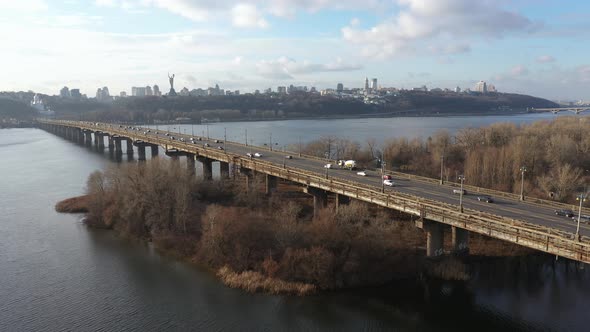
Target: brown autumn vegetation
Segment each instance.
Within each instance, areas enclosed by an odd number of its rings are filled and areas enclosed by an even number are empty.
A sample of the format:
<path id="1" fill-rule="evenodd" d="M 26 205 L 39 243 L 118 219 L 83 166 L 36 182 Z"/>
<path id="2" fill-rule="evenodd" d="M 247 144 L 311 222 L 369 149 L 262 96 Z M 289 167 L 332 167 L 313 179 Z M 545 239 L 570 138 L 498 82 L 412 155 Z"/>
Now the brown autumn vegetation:
<path id="1" fill-rule="evenodd" d="M 88 213 L 88 207 L 90 203 L 91 199 L 87 194 L 82 196 L 76 197 L 63 200 L 58 203 L 55 208 L 57 212 L 66 213 Z"/>
<path id="2" fill-rule="evenodd" d="M 279 192 L 270 199 L 255 190 L 247 191 L 236 182 L 199 181 L 176 162 L 155 159 L 148 163 L 123 165 L 92 173 L 87 181 L 88 209 L 86 223 L 92 226 L 111 228 L 131 237 L 151 240 L 160 249 L 200 263 L 219 271 L 219 276 L 231 286 L 272 292 L 283 291 L 300 294 L 319 289 L 330 289 L 383 283 L 398 278 L 416 275 L 422 270 L 424 235 L 410 223 L 396 222 L 389 211 L 371 209 L 368 204 L 356 202 L 341 207 L 337 214 L 327 208 L 314 221 L 299 201 L 281 199 Z"/>
<path id="3" fill-rule="evenodd" d="M 443 179 L 456 182 L 459 174 L 465 175 L 465 184 L 514 193 L 520 193 L 521 177 L 520 167 L 524 165 L 527 169 L 524 175 L 524 189 L 527 195 L 545 199 L 553 199 L 564 202 L 574 203 L 577 192 L 583 189 L 590 175 L 590 117 L 578 115 L 569 117 L 559 117 L 552 121 L 540 121 L 519 126 L 511 123 L 498 123 L 486 127 L 461 129 L 454 136 L 445 130 L 425 139 L 419 138 L 414 139 L 400 138 L 390 139 L 379 147 L 374 139 L 367 140 L 364 144 L 346 139 L 331 137 L 323 137 L 302 147 L 303 153 L 324 158 L 326 151 L 332 159 L 353 159 L 363 167 L 379 167 L 381 158 L 385 161 L 387 170 L 400 171 L 433 178 L 440 178 L 442 156 L 444 156 Z"/>

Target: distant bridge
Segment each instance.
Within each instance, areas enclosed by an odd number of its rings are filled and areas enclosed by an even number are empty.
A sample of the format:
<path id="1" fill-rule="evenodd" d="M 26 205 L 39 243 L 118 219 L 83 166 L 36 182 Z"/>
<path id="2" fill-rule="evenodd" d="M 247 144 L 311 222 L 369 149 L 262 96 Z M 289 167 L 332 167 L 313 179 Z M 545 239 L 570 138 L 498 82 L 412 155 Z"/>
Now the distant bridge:
<path id="1" fill-rule="evenodd" d="M 426 252 L 429 257 L 468 250 L 468 233 L 472 232 L 513 243 L 547 253 L 590 264 L 590 226 L 582 225 L 578 239 L 574 235 L 576 225 L 571 219 L 554 215 L 554 209 L 575 208 L 569 205 L 531 198 L 523 202 L 518 200 L 519 195 L 466 186 L 469 195 L 464 195 L 462 208 L 458 205 L 458 196 L 451 193 L 456 184 L 442 185 L 437 180 L 393 172 L 395 187 L 382 189 L 382 178 L 380 173 L 367 170 L 368 176 L 364 177 L 348 170 L 324 168 L 326 159 L 294 154 L 287 158 L 288 153 L 272 150 L 272 146 L 265 148 L 188 135 L 130 127 L 116 124 L 41 120 L 38 127 L 73 141 L 100 149 L 107 149 L 117 155 L 127 154 L 133 156 L 136 148 L 139 160 L 146 160 L 146 149 L 150 148 L 152 156 L 158 155 L 161 146 L 171 158 L 185 157 L 190 171 L 195 172 L 195 162 L 199 161 L 203 167 L 203 178 L 212 179 L 213 162 L 219 163 L 219 172 L 222 178 L 230 178 L 230 174 L 244 177 L 249 186 L 255 173 L 265 174 L 265 191 L 270 194 L 277 188 L 277 179 L 283 179 L 299 185 L 305 193 L 313 197 L 314 213 L 327 205 L 329 195 L 334 196 L 335 208 L 353 198 L 410 214 L 419 218 L 415 225 L 425 230 L 427 242 Z M 451 248 L 445 251 L 444 242 L 445 227 L 451 229 Z M 478 194 L 494 195 L 495 203 L 491 204 L 476 199 Z M 262 157 L 258 158 L 247 155 L 256 152 L 263 153 Z M 590 210 L 583 208 L 583 214 L 590 214 Z M 108 140 L 105 148 L 105 136 Z"/>
<path id="2" fill-rule="evenodd" d="M 590 106 L 586 107 L 582 107 L 578 106 L 576 107 L 569 107 L 549 108 L 528 108 L 527 110 L 531 112 L 551 112 L 555 114 L 559 112 L 565 111 L 569 111 L 575 113 L 575 114 L 579 114 L 582 112 L 590 110 Z"/>

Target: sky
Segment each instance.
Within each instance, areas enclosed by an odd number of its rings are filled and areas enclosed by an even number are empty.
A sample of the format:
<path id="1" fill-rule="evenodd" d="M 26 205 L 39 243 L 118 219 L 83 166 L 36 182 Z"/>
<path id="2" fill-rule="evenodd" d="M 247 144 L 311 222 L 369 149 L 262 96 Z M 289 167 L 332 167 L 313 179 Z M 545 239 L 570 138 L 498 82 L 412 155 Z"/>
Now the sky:
<path id="1" fill-rule="evenodd" d="M 528 94 L 555 100 L 590 100 L 590 2 L 575 0 L 286 0 L 0 0 L 0 91 L 32 91 L 56 95 L 62 87 L 77 88 L 90 97 L 95 95 L 98 88 L 107 86 L 111 94 L 130 93 L 132 86 L 159 85 L 164 92 L 169 90 L 168 74 L 175 74 L 175 90 L 205 88 L 218 84 L 221 88 L 248 92 L 291 85 L 334 89 L 338 82 L 349 88 L 363 87 L 365 78 L 377 78 L 380 87 L 410 88 L 425 85 L 429 88 L 472 88 L 480 79 L 495 85 L 498 91 Z"/>

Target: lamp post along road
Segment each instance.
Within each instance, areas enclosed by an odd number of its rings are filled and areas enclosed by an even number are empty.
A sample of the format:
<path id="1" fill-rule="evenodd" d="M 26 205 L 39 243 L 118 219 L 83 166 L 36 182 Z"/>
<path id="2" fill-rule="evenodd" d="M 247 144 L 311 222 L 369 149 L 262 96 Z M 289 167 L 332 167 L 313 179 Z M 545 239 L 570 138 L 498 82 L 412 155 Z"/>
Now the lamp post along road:
<path id="1" fill-rule="evenodd" d="M 381 179 L 382 189 L 382 193 L 386 192 L 385 191 L 384 176 L 384 171 L 385 163 L 382 159 L 381 164 Z"/>
<path id="2" fill-rule="evenodd" d="M 579 232 L 581 219 L 582 207 L 583 202 L 586 200 L 587 194 L 586 192 L 579 194 L 576 199 L 580 202 L 579 207 L 577 222 L 576 232 L 575 235 L 575 239 L 579 241 L 580 239 Z"/>
<path id="3" fill-rule="evenodd" d="M 441 157 L 441 162 L 440 179 L 440 185 L 443 185 L 444 183 L 443 178 L 444 162 L 444 153 Z"/>
<path id="4" fill-rule="evenodd" d="M 459 175 L 459 179 L 461 184 L 460 191 L 460 199 L 459 204 L 460 212 L 463 212 L 463 208 L 462 199 L 464 191 L 463 190 L 463 184 L 465 179 L 464 175 Z"/>
<path id="5" fill-rule="evenodd" d="M 521 178 L 521 185 L 520 200 L 523 201 L 524 201 L 524 174 L 527 170 L 526 166 L 522 166 L 521 168 L 520 166 Z"/>

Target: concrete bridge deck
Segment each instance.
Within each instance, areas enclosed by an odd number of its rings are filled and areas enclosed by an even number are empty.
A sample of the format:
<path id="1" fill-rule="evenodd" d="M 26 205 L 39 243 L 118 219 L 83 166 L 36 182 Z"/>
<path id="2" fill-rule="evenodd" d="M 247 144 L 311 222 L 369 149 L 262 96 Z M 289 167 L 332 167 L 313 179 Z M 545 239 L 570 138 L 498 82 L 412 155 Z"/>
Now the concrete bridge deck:
<path id="1" fill-rule="evenodd" d="M 381 173 L 368 171 L 366 178 L 348 170 L 324 168 L 325 159 L 291 154 L 292 159 L 285 159 L 287 153 L 233 142 L 220 142 L 202 137 L 193 144 L 189 139 L 192 135 L 182 135 L 160 131 L 157 135 L 154 131 L 144 134 L 147 128 L 134 129 L 116 124 L 57 121 L 41 121 L 40 127 L 49 131 L 62 133 L 66 137 L 74 138 L 85 133 L 97 133 L 96 137 L 108 136 L 111 148 L 111 138 L 128 140 L 127 148 L 133 149 L 133 141 L 138 148 L 142 146 L 161 146 L 167 150 L 185 154 L 193 160 L 201 160 L 210 175 L 210 161 L 220 161 L 226 173 L 229 164 L 238 169 L 255 171 L 273 177 L 289 180 L 309 188 L 308 193 L 324 203 L 326 192 L 357 199 L 415 215 L 420 221 L 416 224 L 428 233 L 428 255 L 442 254 L 442 225 L 450 225 L 453 231 L 453 245 L 457 250 L 467 246 L 465 232 L 470 231 L 581 262 L 590 263 L 590 227 L 584 223 L 581 227 L 579 240 L 574 238 L 576 223 L 568 218 L 556 216 L 554 210 L 560 208 L 573 208 L 569 205 L 539 200 L 519 201 L 517 195 L 467 187 L 468 195 L 463 197 L 463 212 L 459 211 L 458 196 L 452 194 L 453 185 L 439 185 L 438 180 L 422 178 L 400 173 L 393 173 L 396 186 L 381 191 Z M 494 195 L 495 203 L 491 204 L 478 201 L 471 189 Z M 260 158 L 247 157 L 246 153 L 262 153 Z M 84 136 L 86 144 L 93 140 Z M 584 209 L 584 214 L 590 214 L 589 209 Z"/>

